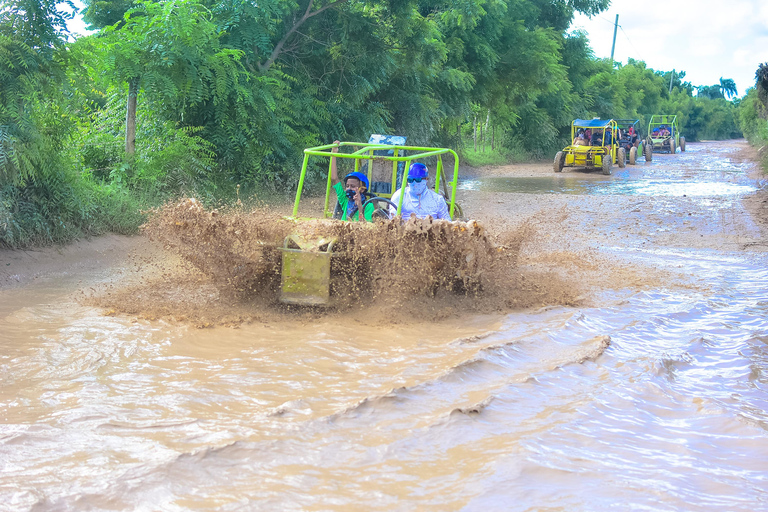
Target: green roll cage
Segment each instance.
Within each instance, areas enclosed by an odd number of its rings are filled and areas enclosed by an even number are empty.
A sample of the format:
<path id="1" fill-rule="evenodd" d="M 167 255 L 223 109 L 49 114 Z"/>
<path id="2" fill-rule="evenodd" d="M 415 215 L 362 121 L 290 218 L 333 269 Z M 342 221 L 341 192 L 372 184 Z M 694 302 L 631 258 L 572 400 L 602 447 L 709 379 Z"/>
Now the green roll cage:
<path id="1" fill-rule="evenodd" d="M 656 142 L 665 140 L 671 137 L 676 138 L 676 142 L 679 138 L 679 128 L 676 119 L 677 115 L 652 115 L 652 116 L 649 122 L 648 131 L 648 136 L 652 138 Z M 669 126 L 670 130 L 670 136 L 666 137 L 653 137 L 653 128 L 662 126 Z"/>
<path id="2" fill-rule="evenodd" d="M 443 168 L 442 155 L 451 154 L 454 158 L 454 169 L 449 204 L 449 213 L 452 220 L 454 215 L 456 190 L 458 182 L 459 159 L 457 154 L 452 150 L 444 148 L 375 144 L 355 142 L 341 142 L 337 144 L 330 144 L 304 149 L 304 158 L 296 195 L 292 216 L 297 218 L 299 205 L 310 156 L 329 157 L 329 162 L 326 192 L 323 213 L 325 219 L 333 216 L 333 210 L 329 208 L 332 184 L 332 172 L 330 162 L 331 157 L 351 159 L 355 161 L 355 171 L 359 172 L 361 160 L 383 160 L 392 162 L 391 190 L 396 191 L 397 173 L 398 162 L 405 162 L 405 168 L 403 173 L 402 182 L 407 182 L 409 168 L 412 161 L 432 157 L 437 157 L 437 163 L 434 182 L 435 186 L 434 190 L 439 193 L 440 180 L 443 175 Z M 350 153 L 332 152 L 332 148 L 349 147 L 355 151 Z M 374 151 L 393 150 L 393 156 L 385 155 L 375 155 Z M 397 209 L 397 215 L 401 215 L 402 203 L 404 194 L 400 194 Z M 375 194 L 380 197 L 391 198 L 395 192 Z M 368 171 L 367 175 L 370 181 L 372 177 L 373 165 L 368 165 Z M 400 156 L 400 152 L 404 150 L 408 152 L 408 156 Z"/>

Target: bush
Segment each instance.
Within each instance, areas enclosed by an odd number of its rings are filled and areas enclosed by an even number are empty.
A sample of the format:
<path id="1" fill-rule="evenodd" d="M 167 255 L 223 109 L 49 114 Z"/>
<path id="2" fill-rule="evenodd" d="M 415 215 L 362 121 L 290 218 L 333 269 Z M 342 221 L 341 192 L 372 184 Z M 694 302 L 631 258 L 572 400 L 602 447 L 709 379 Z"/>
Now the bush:
<path id="1" fill-rule="evenodd" d="M 758 148 L 758 153 L 760 156 L 763 169 L 768 173 L 768 108 L 760 99 L 758 92 L 755 88 L 751 88 L 739 104 L 737 115 L 739 125 L 748 141 L 754 146 Z"/>

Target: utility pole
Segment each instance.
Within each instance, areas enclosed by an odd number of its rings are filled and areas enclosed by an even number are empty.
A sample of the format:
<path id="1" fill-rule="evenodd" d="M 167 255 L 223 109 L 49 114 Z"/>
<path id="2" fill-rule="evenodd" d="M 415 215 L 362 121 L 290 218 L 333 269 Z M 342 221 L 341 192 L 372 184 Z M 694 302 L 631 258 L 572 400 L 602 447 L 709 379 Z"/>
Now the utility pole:
<path id="1" fill-rule="evenodd" d="M 618 23 L 619 15 L 617 14 L 616 16 L 614 29 L 612 47 L 611 54 L 611 56 L 612 66 L 614 62 L 614 57 L 615 43 L 617 32 Z"/>

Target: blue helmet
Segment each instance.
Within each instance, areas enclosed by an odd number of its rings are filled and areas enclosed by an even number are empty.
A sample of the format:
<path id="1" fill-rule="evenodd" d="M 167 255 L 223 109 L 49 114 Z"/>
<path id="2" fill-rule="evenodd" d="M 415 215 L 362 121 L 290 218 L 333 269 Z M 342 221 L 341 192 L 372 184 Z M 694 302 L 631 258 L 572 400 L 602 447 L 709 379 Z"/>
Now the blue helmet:
<path id="1" fill-rule="evenodd" d="M 343 181 L 345 185 L 349 178 L 355 178 L 359 180 L 367 190 L 369 187 L 369 183 L 368 178 L 363 172 L 351 172 L 345 176 Z"/>
<path id="2" fill-rule="evenodd" d="M 412 163 L 409 168 L 408 177 L 411 178 L 428 178 L 428 169 L 426 165 L 416 162 L 418 163 Z"/>

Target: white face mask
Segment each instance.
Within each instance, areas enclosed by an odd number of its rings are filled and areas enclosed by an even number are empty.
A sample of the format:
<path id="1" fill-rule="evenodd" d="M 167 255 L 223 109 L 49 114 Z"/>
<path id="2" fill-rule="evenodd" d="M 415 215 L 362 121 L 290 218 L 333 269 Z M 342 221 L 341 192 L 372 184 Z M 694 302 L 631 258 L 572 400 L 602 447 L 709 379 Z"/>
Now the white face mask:
<path id="1" fill-rule="evenodd" d="M 423 194 L 427 188 L 427 183 L 425 179 L 420 182 L 414 182 L 409 184 L 410 194 L 414 196 L 419 196 Z"/>

